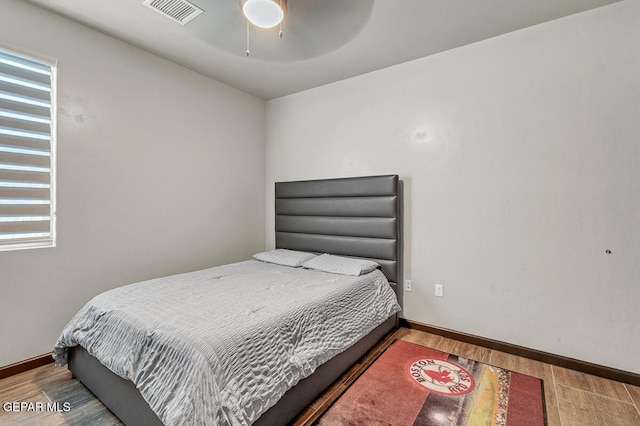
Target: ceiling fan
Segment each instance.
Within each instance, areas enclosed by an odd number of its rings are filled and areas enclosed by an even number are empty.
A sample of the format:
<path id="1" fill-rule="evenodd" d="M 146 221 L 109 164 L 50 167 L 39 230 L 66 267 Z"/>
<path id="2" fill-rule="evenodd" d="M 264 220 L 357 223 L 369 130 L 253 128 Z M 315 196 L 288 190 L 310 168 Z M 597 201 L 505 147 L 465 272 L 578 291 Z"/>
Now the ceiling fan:
<path id="1" fill-rule="evenodd" d="M 190 23 L 185 28 L 199 38 L 228 53 L 235 55 L 245 55 L 254 60 L 277 61 L 296 61 L 314 58 L 336 50 L 349 42 L 363 29 L 369 19 L 375 0 L 187 0 L 145 0 L 144 4 L 179 22 L 173 15 L 179 14 L 189 16 L 183 24 Z"/>

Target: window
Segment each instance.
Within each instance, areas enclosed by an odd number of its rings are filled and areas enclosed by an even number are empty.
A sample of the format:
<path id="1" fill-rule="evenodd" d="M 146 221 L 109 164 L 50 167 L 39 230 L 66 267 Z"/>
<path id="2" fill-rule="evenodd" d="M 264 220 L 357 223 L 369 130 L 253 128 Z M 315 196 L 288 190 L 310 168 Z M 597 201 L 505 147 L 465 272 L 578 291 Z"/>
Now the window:
<path id="1" fill-rule="evenodd" d="M 55 141 L 54 104 L 55 66 L 40 61 L 0 50 L 0 250 L 5 250 L 55 246 Z"/>

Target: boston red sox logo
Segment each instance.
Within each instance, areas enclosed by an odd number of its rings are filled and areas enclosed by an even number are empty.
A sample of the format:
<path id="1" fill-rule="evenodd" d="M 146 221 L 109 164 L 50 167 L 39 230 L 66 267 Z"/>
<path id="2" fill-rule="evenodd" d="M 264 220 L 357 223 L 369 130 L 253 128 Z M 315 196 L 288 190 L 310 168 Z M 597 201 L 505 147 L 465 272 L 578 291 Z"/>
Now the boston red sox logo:
<path id="1" fill-rule="evenodd" d="M 471 392 L 475 385 L 472 375 L 462 367 L 456 364 L 446 361 L 434 359 L 421 359 L 411 364 L 408 373 L 412 380 L 431 391 L 442 394 L 449 395 L 462 395 Z"/>

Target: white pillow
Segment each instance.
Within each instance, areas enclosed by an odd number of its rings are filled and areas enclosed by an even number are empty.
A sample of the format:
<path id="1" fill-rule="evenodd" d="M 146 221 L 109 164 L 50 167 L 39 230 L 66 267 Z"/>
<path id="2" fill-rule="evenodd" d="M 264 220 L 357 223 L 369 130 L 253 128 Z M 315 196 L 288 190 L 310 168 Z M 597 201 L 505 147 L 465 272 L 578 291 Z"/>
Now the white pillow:
<path id="1" fill-rule="evenodd" d="M 311 259 L 317 255 L 314 254 L 284 249 L 277 249 L 273 250 L 254 254 L 253 258 L 260 261 L 282 265 L 284 266 L 299 267 L 307 260 Z"/>
<path id="2" fill-rule="evenodd" d="M 360 259 L 350 258 L 326 254 L 321 254 L 323 255 L 316 256 L 304 262 L 302 266 L 309 269 L 345 275 L 359 276 L 373 271 L 380 265 L 377 263 L 372 261 Z"/>

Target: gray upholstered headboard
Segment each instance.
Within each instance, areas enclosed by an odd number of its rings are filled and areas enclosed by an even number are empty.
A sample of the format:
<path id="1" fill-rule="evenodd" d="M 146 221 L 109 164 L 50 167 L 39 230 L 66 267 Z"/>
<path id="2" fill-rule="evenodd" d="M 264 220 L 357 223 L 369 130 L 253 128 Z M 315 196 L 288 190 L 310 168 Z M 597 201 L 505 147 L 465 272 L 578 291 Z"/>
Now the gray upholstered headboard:
<path id="1" fill-rule="evenodd" d="M 354 257 L 372 259 L 381 264 L 382 271 L 391 283 L 401 282 L 402 268 L 402 238 L 401 210 L 402 206 L 400 181 L 397 175 L 286 182 L 276 182 L 275 187 L 275 218 L 276 248 L 285 248 L 295 250 L 342 255 Z"/>

